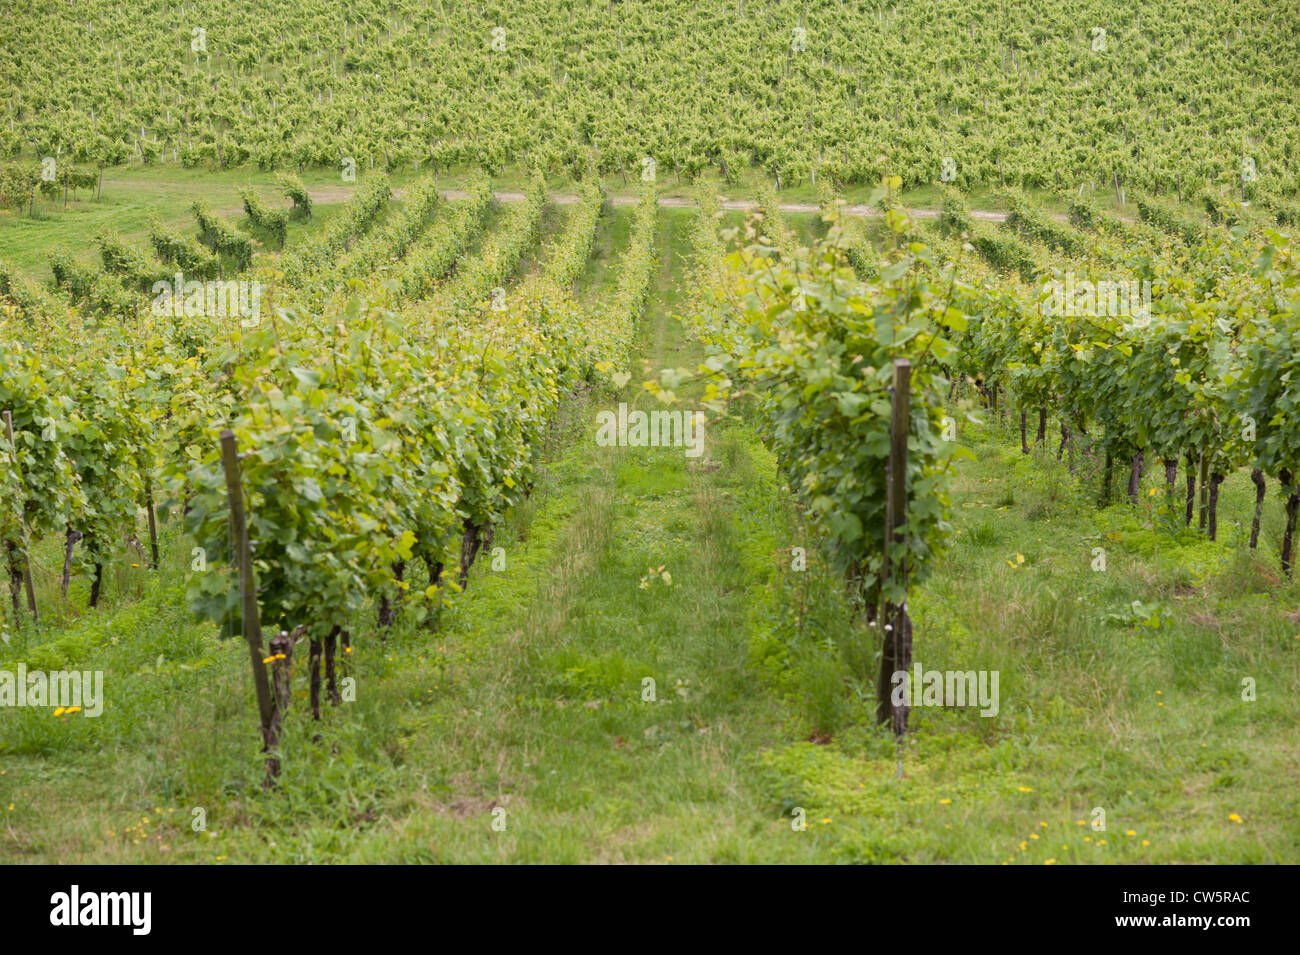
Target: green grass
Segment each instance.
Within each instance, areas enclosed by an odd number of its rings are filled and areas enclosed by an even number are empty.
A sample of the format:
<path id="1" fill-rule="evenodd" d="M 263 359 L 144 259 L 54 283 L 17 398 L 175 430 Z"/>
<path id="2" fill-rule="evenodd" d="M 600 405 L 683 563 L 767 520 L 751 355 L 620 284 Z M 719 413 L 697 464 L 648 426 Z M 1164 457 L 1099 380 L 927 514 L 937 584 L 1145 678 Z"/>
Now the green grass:
<path id="1" fill-rule="evenodd" d="M 157 214 L 166 229 L 196 236 L 197 227 L 189 206 L 197 199 L 205 199 L 216 212 L 246 228 L 239 188 L 251 185 L 273 208 L 288 207 L 291 203 L 278 192 L 273 174 L 247 170 L 210 171 L 165 165 L 106 169 L 99 199 L 84 190 L 76 200 L 36 201 L 35 217 L 27 216 L 27 209 L 0 211 L 0 258 L 21 270 L 33 281 L 45 282 L 50 279 L 47 252 L 63 245 L 84 262 L 98 265 L 98 252 L 93 239 L 102 229 L 111 228 L 132 244 L 153 256 L 148 239 L 149 217 Z M 341 192 L 337 199 L 316 204 L 311 220 L 290 219 L 286 247 L 291 247 L 321 228 L 330 215 L 341 206 L 346 197 Z M 338 175 L 316 171 L 302 177 L 309 187 L 315 189 L 340 183 Z"/>
<path id="2" fill-rule="evenodd" d="M 1268 588 L 1274 540 L 1256 557 L 1242 551 L 1233 522 L 1248 520 L 1247 483 L 1238 474 L 1227 509 L 1228 531 L 1218 544 L 1158 531 L 1158 503 L 1135 511 L 1124 503 L 1099 512 L 1091 502 L 1097 488 L 1077 486 L 1051 456 L 1023 457 L 1000 426 L 969 427 L 964 437 L 979 459 L 962 467 L 956 490 L 957 543 L 931 582 L 912 598 L 917 660 L 927 669 L 999 670 L 1001 710 L 994 720 L 970 710 L 915 709 L 901 780 L 895 779 L 897 754 L 858 719 L 842 728 L 834 747 L 796 746 L 772 754 L 767 763 L 782 805 L 803 804 L 831 836 L 837 857 L 858 861 L 1059 862 L 1295 862 L 1300 855 L 1297 800 L 1288 783 L 1297 759 L 1287 740 L 1295 720 L 1300 621 L 1284 618 Z M 1133 600 L 1168 609 L 1167 624 L 1157 630 L 1130 619 Z M 1252 703 L 1242 702 L 1241 679 L 1271 688 Z M 1094 832 L 1088 824 L 1096 807 L 1106 810 L 1107 832 Z M 1091 570 L 1093 546 L 1107 547 L 1107 570 Z"/>
<path id="3" fill-rule="evenodd" d="M 541 273 L 545 265 L 544 258 L 547 243 L 553 240 L 564 228 L 573 210 L 548 202 L 543 208 L 542 215 L 538 225 L 536 240 L 523 255 L 514 273 L 521 284 Z"/>
<path id="4" fill-rule="evenodd" d="M 617 266 L 630 241 L 632 207 L 621 207 L 607 204 L 598 220 L 590 254 L 585 268 L 576 281 L 574 293 L 576 300 L 589 309 L 597 306 L 602 296 L 613 288 L 613 284 L 617 279 Z"/>

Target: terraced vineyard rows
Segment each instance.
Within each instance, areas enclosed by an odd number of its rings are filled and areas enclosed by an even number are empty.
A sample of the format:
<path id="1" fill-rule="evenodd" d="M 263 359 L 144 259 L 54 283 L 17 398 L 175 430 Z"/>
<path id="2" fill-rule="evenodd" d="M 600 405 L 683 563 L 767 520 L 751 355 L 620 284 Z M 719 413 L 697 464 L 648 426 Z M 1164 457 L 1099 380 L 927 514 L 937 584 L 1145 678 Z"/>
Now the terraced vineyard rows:
<path id="1" fill-rule="evenodd" d="M 1012 0 L 953 8 L 748 0 L 728 5 L 285 4 L 200 0 L 121 11 L 83 0 L 53 14 L 19 0 L 0 41 L 0 550 L 10 594 L 0 618 L 0 860 L 54 862 L 1295 863 L 1300 857 L 1294 728 L 1300 717 L 1295 567 L 1300 498 L 1300 292 L 1294 102 L 1285 85 L 1300 33 L 1286 10 L 1162 0 L 1131 11 L 1102 0 L 1053 10 Z M 1075 925 L 1114 914 L 1110 883 L 1090 895 L 987 881 L 1019 914 L 1046 891 Z"/>

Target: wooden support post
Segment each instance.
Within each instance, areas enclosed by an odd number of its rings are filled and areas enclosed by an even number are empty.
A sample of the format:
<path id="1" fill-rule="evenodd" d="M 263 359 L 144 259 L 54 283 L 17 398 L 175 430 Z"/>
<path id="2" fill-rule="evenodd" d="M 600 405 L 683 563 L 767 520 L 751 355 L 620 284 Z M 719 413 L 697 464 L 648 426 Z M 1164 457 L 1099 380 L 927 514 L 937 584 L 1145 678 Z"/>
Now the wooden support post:
<path id="1" fill-rule="evenodd" d="M 282 631 L 269 642 L 274 676 L 275 702 L 271 719 L 266 731 L 267 774 L 263 784 L 268 787 L 281 770 L 278 750 L 284 717 L 288 710 L 291 697 L 290 686 L 292 652 L 296 635 Z M 300 633 L 304 629 L 300 627 L 296 633 Z"/>
<path id="2" fill-rule="evenodd" d="M 341 627 L 335 625 L 324 641 L 324 654 L 327 697 L 333 707 L 342 704 L 342 698 L 338 688 L 336 673 L 336 651 Z"/>
<path id="3" fill-rule="evenodd" d="M 907 359 L 895 359 L 891 419 L 890 454 L 887 475 L 886 542 L 883 578 L 887 586 L 902 586 L 904 595 L 897 605 L 887 599 L 881 616 L 883 644 L 877 695 L 877 723 L 891 722 L 895 736 L 906 734 L 909 708 L 905 700 L 900 707 L 892 704 L 894 672 L 907 672 L 911 666 L 911 626 L 906 599 L 907 564 L 905 555 L 900 549 L 905 541 L 904 527 L 907 520 L 907 443 L 910 421 L 910 388 L 911 366 Z"/>
<path id="4" fill-rule="evenodd" d="M 1136 505 L 1140 498 L 1140 490 L 1143 471 L 1143 452 L 1139 451 L 1131 459 L 1130 473 L 1127 485 L 1127 493 L 1132 504 Z"/>
<path id="5" fill-rule="evenodd" d="M 155 504 L 151 477 L 146 473 L 144 477 L 145 483 L 145 501 L 150 539 L 151 555 L 151 569 L 158 570 L 160 564 Z"/>
<path id="6" fill-rule="evenodd" d="M 30 542 L 25 517 L 25 499 L 20 512 L 23 555 L 23 581 L 29 609 L 35 622 L 39 623 L 39 618 L 31 570 L 30 553 Z M 14 467 L 20 486 L 24 486 L 16 444 L 11 411 L 5 410 L 3 414 Z"/>
<path id="7" fill-rule="evenodd" d="M 1209 466 L 1208 455 L 1202 450 L 1199 466 L 1199 480 L 1200 484 L 1199 497 L 1199 527 L 1202 531 L 1207 529 L 1209 482 L 1208 472 Z"/>
<path id="8" fill-rule="evenodd" d="M 261 722 L 265 751 L 269 750 L 273 706 L 269 681 L 263 655 L 256 587 L 251 560 L 251 551 L 243 503 L 236 440 L 232 430 L 224 429 L 220 436 L 232 526 L 241 591 L 245 637 L 248 645 Z"/>
<path id="9" fill-rule="evenodd" d="M 1279 478 L 1286 497 L 1285 511 L 1286 521 L 1281 552 L 1281 563 L 1283 572 L 1289 579 L 1292 575 L 1294 562 L 1293 550 L 1295 531 L 1297 523 L 1297 516 L 1300 511 L 1300 488 L 1296 484 L 1296 475 L 1289 469 L 1284 468 L 1279 470 Z"/>
<path id="10" fill-rule="evenodd" d="M 71 568 L 73 549 L 76 543 L 85 536 L 80 532 L 67 525 L 65 532 L 65 557 L 62 574 L 60 591 L 62 599 L 67 600 L 70 584 Z"/>
<path id="11" fill-rule="evenodd" d="M 1251 479 L 1256 488 L 1256 496 L 1249 547 L 1253 550 L 1257 548 L 1266 489 L 1265 477 L 1261 469 L 1253 468 L 1251 474 Z"/>

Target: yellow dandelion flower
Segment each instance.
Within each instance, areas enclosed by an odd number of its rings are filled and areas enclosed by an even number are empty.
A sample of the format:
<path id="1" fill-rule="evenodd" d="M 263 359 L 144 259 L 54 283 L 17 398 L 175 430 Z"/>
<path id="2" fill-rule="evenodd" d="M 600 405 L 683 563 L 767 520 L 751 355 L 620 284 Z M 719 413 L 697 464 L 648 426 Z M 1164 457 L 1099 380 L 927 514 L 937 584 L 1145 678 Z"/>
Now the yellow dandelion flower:
<path id="1" fill-rule="evenodd" d="M 1150 845 L 1150 842 L 1147 840 L 1142 840 L 1142 841 L 1141 845 L 1145 847 Z"/>
<path id="2" fill-rule="evenodd" d="M 1048 824 L 1044 821 L 1040 821 L 1039 825 L 1043 828 L 1048 828 Z"/>
<path id="3" fill-rule="evenodd" d="M 65 707 L 60 706 L 56 708 L 53 714 L 56 717 L 62 716 L 66 711 Z"/>
<path id="4" fill-rule="evenodd" d="M 1137 834 L 1135 830 L 1127 830 L 1124 835 L 1131 836 L 1136 836 Z"/>
<path id="5" fill-rule="evenodd" d="M 1050 858 L 1044 861 L 1044 865 L 1052 865 L 1056 863 L 1056 858 Z"/>
<path id="6" fill-rule="evenodd" d="M 940 804 L 946 805 L 951 803 L 953 801 L 949 798 L 944 798 L 939 800 Z"/>
<path id="7" fill-rule="evenodd" d="M 1244 821 L 1242 819 L 1237 813 L 1233 813 L 1228 816 L 1230 821 L 1240 824 Z"/>
<path id="8" fill-rule="evenodd" d="M 1016 557 L 1016 564 L 1024 564 L 1025 560 L 1023 554 L 1017 552 Z"/>
<path id="9" fill-rule="evenodd" d="M 1030 835 L 1030 839 L 1035 840 L 1037 840 L 1039 837 L 1036 833 Z"/>

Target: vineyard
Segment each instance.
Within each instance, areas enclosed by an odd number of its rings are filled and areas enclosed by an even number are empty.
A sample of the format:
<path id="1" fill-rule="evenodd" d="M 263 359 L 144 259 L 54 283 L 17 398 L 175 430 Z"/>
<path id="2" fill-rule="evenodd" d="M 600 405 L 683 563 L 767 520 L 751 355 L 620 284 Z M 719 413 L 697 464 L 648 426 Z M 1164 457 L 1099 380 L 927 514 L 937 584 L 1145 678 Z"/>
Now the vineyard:
<path id="1" fill-rule="evenodd" d="M 1300 585 L 1296 580 L 1300 502 L 1300 117 L 1291 64 L 1300 62 L 1300 19 L 1269 5 L 991 3 L 498 4 L 150 2 L 132 10 L 87 0 L 57 10 L 19 0 L 0 28 L 0 557 L 8 586 L 0 619 L 0 860 L 9 863 L 624 862 L 628 863 L 1300 863 Z"/>

